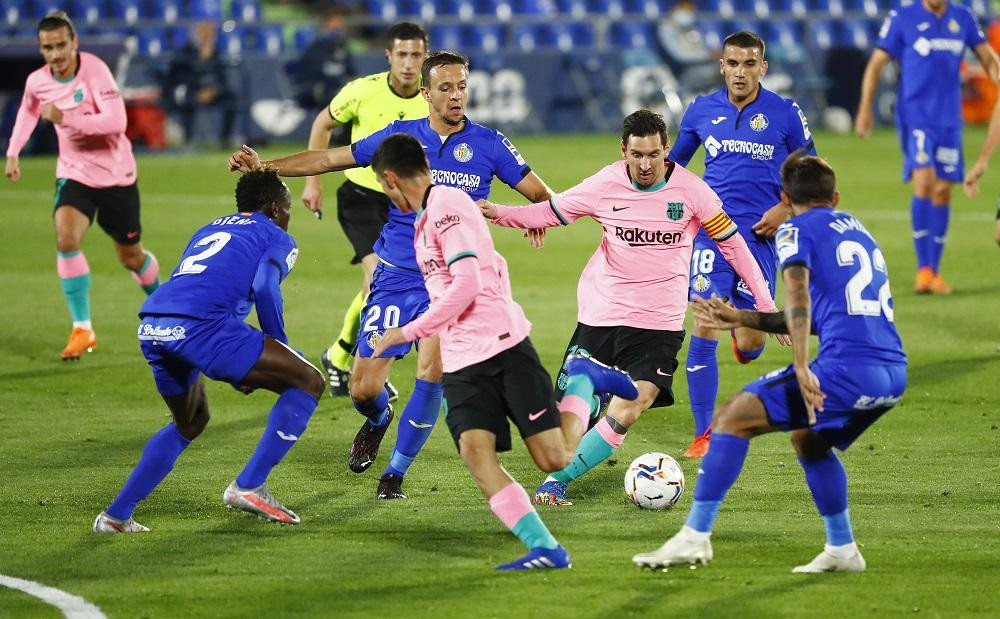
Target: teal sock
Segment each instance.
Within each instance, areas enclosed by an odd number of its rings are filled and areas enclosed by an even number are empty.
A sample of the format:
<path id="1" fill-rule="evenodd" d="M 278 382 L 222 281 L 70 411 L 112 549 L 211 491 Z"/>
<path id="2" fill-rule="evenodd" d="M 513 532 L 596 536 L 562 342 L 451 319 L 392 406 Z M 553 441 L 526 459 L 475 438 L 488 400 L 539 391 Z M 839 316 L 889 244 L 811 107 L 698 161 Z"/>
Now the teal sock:
<path id="1" fill-rule="evenodd" d="M 605 417 L 586 433 L 582 438 L 572 461 L 566 468 L 551 474 L 551 478 L 564 483 L 568 483 L 582 476 L 612 455 L 625 436 L 611 429 Z M 618 445 L 612 445 L 604 435 L 612 436 Z"/>
<path id="2" fill-rule="evenodd" d="M 88 322 L 91 318 L 90 314 L 89 291 L 91 277 L 86 259 L 80 250 L 70 252 L 57 252 L 57 269 L 66 300 L 74 323 Z"/>
<path id="3" fill-rule="evenodd" d="M 559 545 L 555 538 L 553 537 L 536 512 L 532 510 L 519 519 L 512 529 L 513 534 L 530 549 L 539 548 L 556 549 Z"/>
<path id="4" fill-rule="evenodd" d="M 590 401 L 595 394 L 593 382 L 588 376 L 581 374 L 576 374 L 569 377 L 565 388 L 563 397 L 570 396 L 577 396 L 586 401 Z"/>

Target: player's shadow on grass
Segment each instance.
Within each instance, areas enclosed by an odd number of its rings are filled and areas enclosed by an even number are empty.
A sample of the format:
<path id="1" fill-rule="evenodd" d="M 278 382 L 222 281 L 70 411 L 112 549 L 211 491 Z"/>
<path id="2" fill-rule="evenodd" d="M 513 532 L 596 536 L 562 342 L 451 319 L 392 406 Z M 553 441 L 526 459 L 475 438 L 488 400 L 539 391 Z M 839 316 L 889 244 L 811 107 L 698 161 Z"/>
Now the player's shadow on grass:
<path id="1" fill-rule="evenodd" d="M 1000 354 L 991 354 L 961 359 L 951 359 L 908 367 L 908 390 L 918 389 L 932 385 L 950 382 L 954 379 L 966 376 L 972 371 L 982 371 L 984 365 L 1000 363 Z"/>
<path id="2" fill-rule="evenodd" d="M 67 365 L 78 365 L 82 368 L 81 362 L 68 362 L 56 360 L 58 361 L 48 366 L 49 367 L 0 373 L 0 381 L 9 381 L 28 380 L 40 378 L 45 378 L 62 377 L 66 375 L 67 369 Z M 89 372 L 96 372 L 104 370 L 113 370 L 124 367 L 133 367 L 134 363 L 130 360 L 126 362 L 103 364 L 89 364 L 84 368 Z"/>

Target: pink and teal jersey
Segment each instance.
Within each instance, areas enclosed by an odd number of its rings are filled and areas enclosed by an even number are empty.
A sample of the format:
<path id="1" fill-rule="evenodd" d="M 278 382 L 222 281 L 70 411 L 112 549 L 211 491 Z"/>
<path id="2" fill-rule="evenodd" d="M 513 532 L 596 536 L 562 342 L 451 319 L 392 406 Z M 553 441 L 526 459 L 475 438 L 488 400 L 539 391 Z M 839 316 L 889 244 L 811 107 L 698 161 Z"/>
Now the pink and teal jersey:
<path id="1" fill-rule="evenodd" d="M 620 161 L 607 166 L 576 186 L 546 202 L 524 207 L 497 206 L 496 224 L 520 228 L 541 228 L 568 224 L 581 217 L 591 217 L 603 226 L 603 239 L 582 273 L 578 287 L 578 321 L 589 326 L 626 326 L 644 329 L 681 331 L 687 306 L 692 243 L 699 229 L 704 228 L 748 284 L 763 312 L 774 306 L 763 277 L 734 223 L 722 209 L 722 202 L 703 180 L 679 165 L 669 162 L 665 179 L 659 184 L 644 188 L 633 183 L 629 176 L 626 161 Z"/>
<path id="2" fill-rule="evenodd" d="M 495 249 L 487 224 L 473 201 L 464 190 L 435 184 L 427 192 L 424 207 L 416 219 L 414 243 L 417 261 L 425 279 L 425 284 L 431 300 L 431 309 L 403 328 L 404 335 L 411 340 L 439 334 L 444 372 L 453 372 L 490 358 L 516 345 L 529 335 L 531 325 L 520 306 L 513 300 L 506 261 Z M 458 291 L 450 291 L 455 281 L 451 272 L 455 265 L 466 260 L 476 262 L 482 289 L 473 298 Z M 449 302 L 448 292 L 466 299 L 457 305 Z"/>
<path id="3" fill-rule="evenodd" d="M 124 102 L 109 68 L 102 60 L 90 53 L 79 52 L 79 69 L 75 76 L 63 81 L 53 76 L 50 67 L 46 65 L 29 74 L 6 154 L 9 158 L 18 155 L 37 125 L 42 106 L 53 103 L 63 114 L 63 121 L 55 126 L 59 148 L 56 177 L 71 179 L 93 188 L 133 185 L 136 181 L 136 166 L 131 144 L 125 135 L 127 122 Z"/>

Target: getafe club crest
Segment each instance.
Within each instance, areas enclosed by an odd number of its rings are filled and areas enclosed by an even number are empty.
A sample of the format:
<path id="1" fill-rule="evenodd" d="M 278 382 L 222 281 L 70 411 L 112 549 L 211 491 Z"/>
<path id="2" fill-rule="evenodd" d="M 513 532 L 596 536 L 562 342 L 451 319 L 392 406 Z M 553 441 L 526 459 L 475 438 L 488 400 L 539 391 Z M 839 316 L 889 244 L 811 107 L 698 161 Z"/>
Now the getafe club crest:
<path id="1" fill-rule="evenodd" d="M 674 221 L 678 221 L 683 217 L 684 211 L 684 202 L 668 202 L 666 214 L 669 220 Z"/>
<path id="2" fill-rule="evenodd" d="M 955 19 L 950 19 L 948 26 L 949 31 L 956 34 L 960 32 L 961 28 Z"/>
<path id="3" fill-rule="evenodd" d="M 706 276 L 702 274 L 698 274 L 694 279 L 693 283 L 693 287 L 695 291 L 703 293 L 709 290 L 711 284 L 710 279 Z"/>
<path id="4" fill-rule="evenodd" d="M 473 156 L 473 149 L 466 143 L 461 143 L 454 148 L 453 153 L 454 158 L 459 162 L 464 163 L 470 161 Z"/>
<path id="5" fill-rule="evenodd" d="M 763 113 L 758 113 L 752 117 L 749 124 L 750 128 L 757 132 L 761 132 L 767 128 L 769 124 L 767 117 Z"/>
<path id="6" fill-rule="evenodd" d="M 366 337 L 367 342 L 370 348 L 374 349 L 376 346 L 382 334 L 376 330 L 368 333 Z"/>

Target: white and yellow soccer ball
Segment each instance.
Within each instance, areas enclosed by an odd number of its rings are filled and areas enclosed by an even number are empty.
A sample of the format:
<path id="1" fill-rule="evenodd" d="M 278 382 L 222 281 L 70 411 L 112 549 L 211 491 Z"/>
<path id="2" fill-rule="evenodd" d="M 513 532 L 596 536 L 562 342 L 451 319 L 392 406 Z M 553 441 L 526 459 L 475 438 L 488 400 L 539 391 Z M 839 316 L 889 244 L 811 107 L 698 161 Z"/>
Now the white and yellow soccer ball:
<path id="1" fill-rule="evenodd" d="M 677 461 L 666 453 L 650 452 L 637 457 L 630 465 L 624 477 L 625 492 L 631 501 L 640 508 L 658 510 L 670 508 L 677 502 L 684 490 L 685 482 L 683 471 Z"/>

